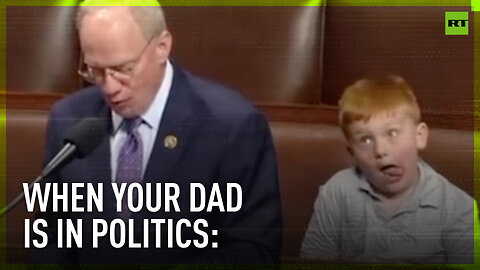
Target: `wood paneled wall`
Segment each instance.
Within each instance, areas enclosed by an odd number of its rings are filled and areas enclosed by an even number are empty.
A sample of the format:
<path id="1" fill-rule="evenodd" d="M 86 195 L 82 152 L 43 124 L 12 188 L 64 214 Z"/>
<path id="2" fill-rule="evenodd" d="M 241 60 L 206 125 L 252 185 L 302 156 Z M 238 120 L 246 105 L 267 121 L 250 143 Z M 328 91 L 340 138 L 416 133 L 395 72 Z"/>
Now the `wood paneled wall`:
<path id="1" fill-rule="evenodd" d="M 444 32 L 444 11 L 469 11 L 470 7 L 352 7 L 328 6 L 321 7 L 165 7 L 165 13 L 174 38 L 173 58 L 187 69 L 233 87 L 255 103 L 273 120 L 296 122 L 336 122 L 336 103 L 344 88 L 365 75 L 387 73 L 403 76 L 416 92 L 425 118 L 430 125 L 449 128 L 473 129 L 473 15 L 470 11 L 470 36 L 446 36 Z M 7 7 L 7 108 L 46 109 L 58 98 L 79 88 L 82 84 L 76 75 L 79 47 L 73 23 L 74 7 Z"/>

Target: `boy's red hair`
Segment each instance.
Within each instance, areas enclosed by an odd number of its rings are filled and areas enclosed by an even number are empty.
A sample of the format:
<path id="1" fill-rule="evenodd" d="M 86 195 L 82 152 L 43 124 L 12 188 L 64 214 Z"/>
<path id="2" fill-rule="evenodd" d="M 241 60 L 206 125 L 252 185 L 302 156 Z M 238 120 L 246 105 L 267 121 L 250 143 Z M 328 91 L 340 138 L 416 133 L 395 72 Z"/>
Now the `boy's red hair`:
<path id="1" fill-rule="evenodd" d="M 420 123 L 421 113 L 415 95 L 403 78 L 396 76 L 388 76 L 383 79 L 378 80 L 362 79 L 358 81 L 346 88 L 339 101 L 339 124 L 345 136 L 349 139 L 348 126 L 355 121 L 368 121 L 372 116 L 377 115 L 382 112 L 387 112 L 396 109 L 401 106 L 406 108 L 409 115 L 416 124 Z"/>

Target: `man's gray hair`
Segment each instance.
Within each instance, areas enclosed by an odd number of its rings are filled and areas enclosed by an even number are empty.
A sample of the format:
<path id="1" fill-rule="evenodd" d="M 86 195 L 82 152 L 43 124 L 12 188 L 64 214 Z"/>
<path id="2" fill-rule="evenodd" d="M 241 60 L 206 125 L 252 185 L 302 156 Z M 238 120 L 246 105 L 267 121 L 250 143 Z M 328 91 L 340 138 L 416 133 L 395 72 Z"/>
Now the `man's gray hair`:
<path id="1" fill-rule="evenodd" d="M 145 38 L 148 39 L 155 36 L 159 36 L 167 28 L 165 19 L 162 8 L 159 6 L 128 6 L 129 10 L 131 14 L 134 19 L 138 24 Z M 84 17 L 88 14 L 97 11 L 101 9 L 112 8 L 108 6 L 80 6 L 77 11 L 76 22 L 76 26 L 77 30 L 80 30 L 81 24 Z"/>

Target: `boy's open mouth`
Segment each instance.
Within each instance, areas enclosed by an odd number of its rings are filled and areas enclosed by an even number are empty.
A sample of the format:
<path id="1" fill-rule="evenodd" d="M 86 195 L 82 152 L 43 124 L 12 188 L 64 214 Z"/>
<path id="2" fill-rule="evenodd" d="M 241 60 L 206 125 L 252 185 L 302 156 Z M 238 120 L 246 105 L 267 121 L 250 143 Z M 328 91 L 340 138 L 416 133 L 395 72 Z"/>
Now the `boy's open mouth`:
<path id="1" fill-rule="evenodd" d="M 380 167 L 380 171 L 391 179 L 399 179 L 403 174 L 403 169 L 400 167 L 396 165 L 392 164 L 388 164 Z"/>

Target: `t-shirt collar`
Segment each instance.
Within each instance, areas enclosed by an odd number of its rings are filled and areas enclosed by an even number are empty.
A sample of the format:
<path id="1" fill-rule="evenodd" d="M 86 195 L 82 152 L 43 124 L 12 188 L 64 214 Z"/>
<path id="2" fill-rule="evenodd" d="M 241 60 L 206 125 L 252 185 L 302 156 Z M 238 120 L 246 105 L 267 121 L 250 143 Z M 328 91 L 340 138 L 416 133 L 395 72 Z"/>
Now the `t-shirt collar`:
<path id="1" fill-rule="evenodd" d="M 420 177 L 419 182 L 416 188 L 410 198 L 410 203 L 407 209 L 414 208 L 418 205 L 428 207 L 428 206 L 438 208 L 441 202 L 440 201 L 441 196 L 435 196 L 436 190 L 439 186 L 437 181 L 434 180 L 435 172 L 427 163 L 420 159 L 417 164 L 419 169 Z M 374 190 L 368 181 L 365 177 L 363 173 L 361 173 L 360 169 L 356 168 L 356 171 L 359 176 L 360 183 L 359 184 L 359 189 L 365 192 L 372 197 L 380 201 L 380 195 L 376 192 Z"/>

